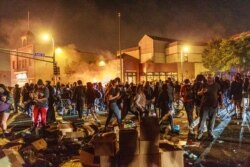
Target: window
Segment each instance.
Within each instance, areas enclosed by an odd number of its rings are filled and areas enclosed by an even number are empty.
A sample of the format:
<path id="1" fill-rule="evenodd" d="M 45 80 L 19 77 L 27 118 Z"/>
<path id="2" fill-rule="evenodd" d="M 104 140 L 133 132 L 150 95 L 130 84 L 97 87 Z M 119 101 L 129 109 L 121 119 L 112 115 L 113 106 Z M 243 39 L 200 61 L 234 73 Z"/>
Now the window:
<path id="1" fill-rule="evenodd" d="M 152 73 L 150 72 L 151 73 L 147 73 L 145 74 L 146 78 L 146 81 L 157 81 L 162 80 L 160 81 L 165 81 L 168 79 L 166 78 L 171 78 L 175 80 L 177 79 L 177 73 L 171 72 L 161 72 L 157 73 L 159 72 Z"/>
<path id="2" fill-rule="evenodd" d="M 125 82 L 132 83 L 137 83 L 136 76 L 136 72 L 125 72 Z"/>

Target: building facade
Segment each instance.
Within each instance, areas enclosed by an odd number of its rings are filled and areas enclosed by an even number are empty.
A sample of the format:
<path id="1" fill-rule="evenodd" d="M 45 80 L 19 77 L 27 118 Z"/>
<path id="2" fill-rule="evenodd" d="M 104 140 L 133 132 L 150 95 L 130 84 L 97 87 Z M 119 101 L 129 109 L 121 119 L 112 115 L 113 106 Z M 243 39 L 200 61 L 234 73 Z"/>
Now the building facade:
<path id="1" fill-rule="evenodd" d="M 35 38 L 33 34 L 29 31 L 22 36 L 20 41 L 21 45 L 19 48 L 11 50 L 6 50 L 6 53 L 0 54 L 1 63 L 0 68 L 0 82 L 8 86 L 14 86 L 16 83 L 22 86 L 26 83 L 36 83 L 38 79 L 53 81 L 53 65 L 52 61 L 53 49 L 51 41 L 48 41 L 47 43 Z M 98 63 L 102 60 L 106 61 L 106 57 L 109 57 L 104 54 L 85 52 L 79 50 L 73 46 L 65 46 L 60 54 L 55 52 L 55 60 L 57 64 L 60 68 L 60 73 L 57 77 L 56 81 L 66 84 L 68 83 L 72 83 L 80 79 L 85 83 L 90 81 L 91 82 L 98 82 L 103 81 L 107 82 L 111 79 L 119 76 L 119 72 L 120 67 L 119 60 L 115 59 L 112 63 L 108 64 L 108 60 L 104 66 L 100 66 Z"/>
<path id="2" fill-rule="evenodd" d="M 197 74 L 208 71 L 207 69 L 203 67 L 202 60 L 202 55 L 203 51 L 206 46 L 206 43 L 200 43 L 188 42 L 165 38 L 162 38 L 148 35 L 144 35 L 140 41 L 138 42 L 138 46 L 132 48 L 121 50 L 123 62 L 123 80 L 126 82 L 136 81 L 137 83 L 143 81 L 158 81 L 160 80 L 165 81 L 168 77 L 172 78 L 175 80 L 183 81 L 185 78 L 194 79 Z"/>

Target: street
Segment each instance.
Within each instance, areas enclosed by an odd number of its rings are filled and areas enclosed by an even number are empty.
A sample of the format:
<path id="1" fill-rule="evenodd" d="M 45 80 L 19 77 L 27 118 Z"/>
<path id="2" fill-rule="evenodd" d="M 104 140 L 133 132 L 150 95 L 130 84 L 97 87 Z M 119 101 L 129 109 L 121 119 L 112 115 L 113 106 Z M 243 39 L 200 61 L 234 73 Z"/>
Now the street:
<path id="1" fill-rule="evenodd" d="M 247 163 L 246 160 L 249 156 L 250 142 L 250 131 L 249 124 L 250 112 L 246 112 L 246 116 L 244 117 L 245 125 L 241 127 L 241 121 L 236 120 L 231 118 L 233 113 L 232 110 L 233 106 L 231 106 L 231 110 L 221 109 L 219 110 L 217 120 L 216 118 L 215 133 L 216 138 L 212 141 L 208 140 L 206 133 L 205 132 L 201 141 L 197 140 L 194 135 L 188 134 L 187 121 L 186 114 L 179 118 L 175 118 L 174 121 L 176 125 L 180 125 L 180 133 L 172 135 L 162 133 L 160 143 L 167 140 L 177 140 L 176 146 L 181 145 L 184 151 L 184 163 L 186 167 L 193 166 L 219 166 L 236 167 L 243 166 Z M 20 112 L 17 114 L 12 115 L 8 122 L 8 126 L 12 133 L 12 136 L 9 136 L 8 140 L 16 140 L 21 137 L 25 137 L 27 141 L 34 141 L 38 136 L 31 136 L 32 139 L 27 140 L 24 134 L 28 131 L 32 124 L 31 118 L 24 114 Z M 77 119 L 76 115 L 66 116 L 57 116 L 57 121 L 70 121 L 78 126 L 82 124 L 88 124 L 89 121 L 79 122 Z M 65 155 L 69 155 L 78 154 L 71 150 L 71 152 L 65 152 L 58 161 L 63 167 L 63 163 L 69 164 L 74 163 L 80 165 L 78 161 L 73 162 L 65 159 Z M 98 116 L 101 125 L 99 128 L 100 131 L 105 123 L 107 113 L 103 112 L 99 112 Z M 133 114 L 126 117 L 135 121 Z M 49 142 L 49 136 L 45 140 Z M 54 150 L 57 147 L 53 146 Z M 183 110 L 182 113 L 186 113 Z"/>

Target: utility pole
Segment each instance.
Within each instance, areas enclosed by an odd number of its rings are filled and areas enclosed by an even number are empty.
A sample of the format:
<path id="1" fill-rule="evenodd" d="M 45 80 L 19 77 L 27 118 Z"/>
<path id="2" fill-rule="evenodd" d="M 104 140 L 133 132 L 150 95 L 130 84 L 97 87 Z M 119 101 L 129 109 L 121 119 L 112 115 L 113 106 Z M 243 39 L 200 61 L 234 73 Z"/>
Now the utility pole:
<path id="1" fill-rule="evenodd" d="M 119 51 L 120 65 L 120 77 L 122 83 L 123 81 L 123 67 L 122 62 L 121 47 L 121 24 L 120 17 L 121 19 L 121 14 L 119 11 L 118 15 L 119 27 Z"/>

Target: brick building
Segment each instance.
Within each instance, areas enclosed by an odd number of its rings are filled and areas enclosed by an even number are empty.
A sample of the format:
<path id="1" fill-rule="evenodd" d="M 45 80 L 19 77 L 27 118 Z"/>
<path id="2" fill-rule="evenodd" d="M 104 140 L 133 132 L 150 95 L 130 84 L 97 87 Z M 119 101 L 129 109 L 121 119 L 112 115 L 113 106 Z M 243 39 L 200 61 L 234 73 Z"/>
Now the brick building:
<path id="1" fill-rule="evenodd" d="M 203 66 L 202 61 L 202 53 L 207 43 L 195 42 L 188 42 L 177 40 L 146 35 L 144 35 L 138 43 L 138 46 L 131 48 L 125 49 L 121 51 L 122 55 L 123 77 L 124 81 L 127 82 L 154 81 L 165 80 L 169 77 L 181 81 L 186 78 L 193 79 L 199 73 L 207 71 Z"/>

